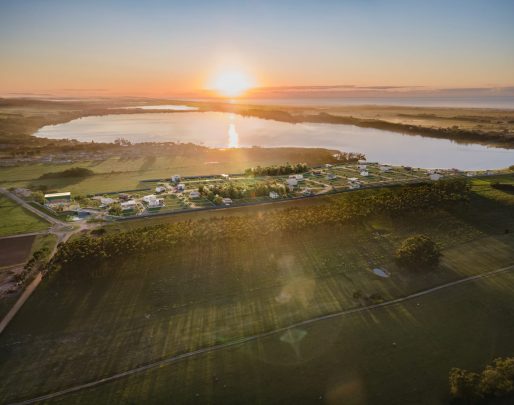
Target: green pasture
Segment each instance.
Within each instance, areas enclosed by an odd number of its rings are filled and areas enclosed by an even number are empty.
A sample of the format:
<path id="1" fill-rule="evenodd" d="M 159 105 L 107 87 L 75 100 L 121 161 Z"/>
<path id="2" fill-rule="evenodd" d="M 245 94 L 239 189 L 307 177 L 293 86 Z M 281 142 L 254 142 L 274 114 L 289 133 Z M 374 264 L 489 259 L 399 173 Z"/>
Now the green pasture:
<path id="1" fill-rule="evenodd" d="M 49 228 L 50 224 L 20 206 L 12 200 L 4 196 L 0 196 L 0 237 L 17 234 L 37 232 Z"/>

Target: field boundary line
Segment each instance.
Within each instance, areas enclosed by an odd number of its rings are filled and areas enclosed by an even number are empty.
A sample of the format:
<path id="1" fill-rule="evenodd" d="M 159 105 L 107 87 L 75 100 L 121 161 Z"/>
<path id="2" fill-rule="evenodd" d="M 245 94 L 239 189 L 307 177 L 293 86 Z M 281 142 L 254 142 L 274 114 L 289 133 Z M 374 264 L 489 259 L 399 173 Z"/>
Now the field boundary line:
<path id="1" fill-rule="evenodd" d="M 512 265 L 480 274 L 464 278 L 421 291 L 402 297 L 376 304 L 364 306 L 320 316 L 302 321 L 286 326 L 269 331 L 250 336 L 235 339 L 234 341 L 202 348 L 191 352 L 184 353 L 163 359 L 103 378 L 44 395 L 30 399 L 12 403 L 9 405 L 26 405 L 48 400 L 121 379 L 125 377 L 144 372 L 156 368 L 160 368 L 179 361 L 200 355 L 221 350 L 232 347 L 236 347 L 245 343 L 280 333 L 296 327 L 308 325 L 329 319 L 341 317 L 361 312 L 365 312 L 398 304 L 451 287 L 490 277 L 514 269 L 514 263 Z"/>

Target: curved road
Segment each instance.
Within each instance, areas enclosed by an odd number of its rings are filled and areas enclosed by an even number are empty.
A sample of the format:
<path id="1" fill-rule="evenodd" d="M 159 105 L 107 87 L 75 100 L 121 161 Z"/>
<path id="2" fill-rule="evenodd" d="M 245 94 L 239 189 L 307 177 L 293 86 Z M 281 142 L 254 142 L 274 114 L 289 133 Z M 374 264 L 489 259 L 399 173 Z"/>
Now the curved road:
<path id="1" fill-rule="evenodd" d="M 425 290 L 400 298 L 388 301 L 378 304 L 361 307 L 321 316 L 296 323 L 288 326 L 246 337 L 231 342 L 203 348 L 194 351 L 173 356 L 142 366 L 104 378 L 51 393 L 23 401 L 11 404 L 12 405 L 23 405 L 32 404 L 62 396 L 106 383 L 110 382 L 155 368 L 161 367 L 185 359 L 239 345 L 262 338 L 284 332 L 292 328 L 311 324 L 325 320 L 394 305 L 442 290 L 447 288 L 481 279 L 487 278 L 514 269 L 514 265 L 502 268 L 490 272 L 468 277 Z"/>

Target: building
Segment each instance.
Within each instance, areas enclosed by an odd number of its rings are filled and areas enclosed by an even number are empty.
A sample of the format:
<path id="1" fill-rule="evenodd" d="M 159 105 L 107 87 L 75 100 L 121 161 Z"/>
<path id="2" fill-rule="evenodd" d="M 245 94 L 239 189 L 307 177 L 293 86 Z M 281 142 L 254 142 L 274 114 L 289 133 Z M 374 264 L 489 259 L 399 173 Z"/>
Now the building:
<path id="1" fill-rule="evenodd" d="M 164 199 L 159 198 L 155 198 L 155 199 L 150 200 L 147 205 L 148 209 L 152 209 L 159 208 L 164 206 Z"/>
<path id="2" fill-rule="evenodd" d="M 435 181 L 436 181 L 440 180 L 443 176 L 437 173 L 434 173 L 429 175 L 430 180 Z"/>
<path id="3" fill-rule="evenodd" d="M 286 184 L 287 182 L 288 187 L 293 188 L 298 185 L 298 181 L 295 177 L 286 179 Z"/>
<path id="4" fill-rule="evenodd" d="M 303 174 L 296 174 L 295 176 L 294 174 L 294 179 L 295 177 L 297 181 L 300 182 L 304 181 L 304 177 Z"/>
<path id="5" fill-rule="evenodd" d="M 130 195 L 129 195 L 125 193 L 119 193 L 118 196 L 119 200 L 123 201 L 127 201 L 130 200 Z"/>
<path id="6" fill-rule="evenodd" d="M 182 180 L 181 179 L 180 175 L 173 175 L 171 178 L 171 182 L 178 183 Z"/>
<path id="7" fill-rule="evenodd" d="M 225 180 L 230 180 L 230 178 L 229 174 L 221 174 L 221 178 Z"/>
<path id="8" fill-rule="evenodd" d="M 57 193 L 45 194 L 44 197 L 45 201 L 45 205 L 53 206 L 54 205 L 60 205 L 69 204 L 71 201 L 71 193 L 69 192 L 63 192 L 61 193 Z"/>
<path id="9" fill-rule="evenodd" d="M 326 168 L 330 168 L 334 166 L 333 165 L 328 163 L 326 163 L 325 166 Z"/>
<path id="10" fill-rule="evenodd" d="M 233 201 L 232 200 L 231 198 L 223 198 L 222 200 L 222 204 L 227 205 L 225 206 L 231 205 Z"/>
<path id="11" fill-rule="evenodd" d="M 369 172 L 365 170 L 363 170 L 360 172 L 360 176 L 366 177 L 369 176 Z"/>
<path id="12" fill-rule="evenodd" d="M 380 171 L 385 172 L 387 172 L 391 170 L 391 167 L 387 165 L 381 165 L 380 167 Z"/>
<path id="13" fill-rule="evenodd" d="M 311 190 L 309 188 L 305 188 L 302 192 L 304 196 L 309 196 L 313 194 Z"/>
<path id="14" fill-rule="evenodd" d="M 155 188 L 155 192 L 158 193 L 162 193 L 166 191 L 166 188 L 162 186 L 158 186 Z"/>
<path id="15" fill-rule="evenodd" d="M 357 189 L 361 187 L 361 184 L 358 178 L 348 178 L 348 184 L 350 189 Z"/>
<path id="16" fill-rule="evenodd" d="M 199 191 L 195 190 L 194 190 L 189 193 L 189 198 L 193 199 L 200 198 L 201 195 Z"/>
<path id="17" fill-rule="evenodd" d="M 270 191 L 269 196 L 272 199 L 277 199 L 279 198 L 279 194 L 278 193 L 274 191 Z"/>
<path id="18" fill-rule="evenodd" d="M 101 206 L 105 207 L 110 205 L 114 203 L 116 201 L 112 198 L 100 196 L 93 198 L 99 201 L 100 201 Z"/>
<path id="19" fill-rule="evenodd" d="M 359 164 L 358 167 L 359 170 L 367 170 L 367 165 L 365 164 Z"/>
<path id="20" fill-rule="evenodd" d="M 337 178 L 337 176 L 335 174 L 331 173 L 330 173 L 326 176 L 327 180 L 333 180 Z"/>
<path id="21" fill-rule="evenodd" d="M 176 190 L 179 191 L 184 191 L 185 189 L 185 184 L 181 183 L 180 183 L 176 186 Z"/>
<path id="22" fill-rule="evenodd" d="M 127 200 L 129 201 L 124 201 L 120 203 L 120 204 L 122 211 L 126 212 L 127 211 L 135 210 L 137 206 L 137 204 L 135 200 Z"/>
<path id="23" fill-rule="evenodd" d="M 31 196 L 32 192 L 32 191 L 26 188 L 16 188 L 14 191 L 15 194 L 19 196 L 24 197 L 26 198 Z"/>
<path id="24" fill-rule="evenodd" d="M 149 202 L 156 199 L 157 197 L 154 195 L 148 195 L 143 197 L 142 196 L 142 201 L 146 203 L 150 203 Z"/>

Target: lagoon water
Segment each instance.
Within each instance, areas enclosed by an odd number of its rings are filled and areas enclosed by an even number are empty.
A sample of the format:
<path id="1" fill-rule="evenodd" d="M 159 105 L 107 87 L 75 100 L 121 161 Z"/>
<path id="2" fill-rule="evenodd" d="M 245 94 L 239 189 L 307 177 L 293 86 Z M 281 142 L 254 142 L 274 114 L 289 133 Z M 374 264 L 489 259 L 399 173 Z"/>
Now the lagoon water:
<path id="1" fill-rule="evenodd" d="M 347 152 L 360 152 L 365 154 L 368 160 L 397 165 L 430 168 L 456 168 L 466 170 L 493 169 L 506 167 L 514 164 L 514 150 L 488 147 L 474 144 L 461 144 L 448 140 L 400 134 L 395 132 L 346 125 L 306 123 L 294 124 L 226 113 L 206 112 L 181 112 L 167 113 L 163 112 L 105 116 L 80 118 L 67 123 L 42 128 L 34 135 L 54 139 L 66 138 L 89 142 L 111 142 L 121 137 L 134 143 L 175 141 L 184 143 L 188 142 L 213 147 L 249 147 L 253 146 L 270 147 L 318 147 L 341 150 Z"/>

